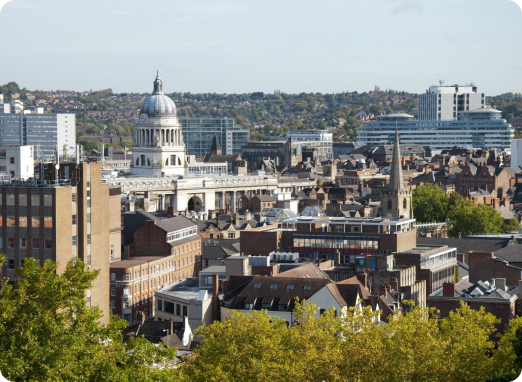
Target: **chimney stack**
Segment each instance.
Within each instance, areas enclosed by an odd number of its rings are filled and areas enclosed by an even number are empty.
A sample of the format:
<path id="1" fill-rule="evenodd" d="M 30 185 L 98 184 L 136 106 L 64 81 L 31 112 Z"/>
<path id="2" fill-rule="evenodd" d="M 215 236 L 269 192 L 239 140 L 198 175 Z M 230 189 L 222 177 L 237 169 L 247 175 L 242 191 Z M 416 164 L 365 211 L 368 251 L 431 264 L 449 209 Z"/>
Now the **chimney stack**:
<path id="1" fill-rule="evenodd" d="M 443 283 L 443 297 L 455 297 L 455 284 L 453 283 Z"/>
<path id="2" fill-rule="evenodd" d="M 504 278 L 496 278 L 495 282 L 495 286 L 499 289 L 503 291 L 507 290 L 506 289 L 506 279 Z"/>
<path id="3" fill-rule="evenodd" d="M 213 321 L 218 321 L 219 319 L 219 299 L 218 295 L 219 291 L 219 275 L 213 273 L 212 278 L 212 317 Z"/>
<path id="4" fill-rule="evenodd" d="M 338 249 L 335 253 L 335 261 L 334 265 L 337 266 L 341 264 L 341 255 L 339 250 Z"/>

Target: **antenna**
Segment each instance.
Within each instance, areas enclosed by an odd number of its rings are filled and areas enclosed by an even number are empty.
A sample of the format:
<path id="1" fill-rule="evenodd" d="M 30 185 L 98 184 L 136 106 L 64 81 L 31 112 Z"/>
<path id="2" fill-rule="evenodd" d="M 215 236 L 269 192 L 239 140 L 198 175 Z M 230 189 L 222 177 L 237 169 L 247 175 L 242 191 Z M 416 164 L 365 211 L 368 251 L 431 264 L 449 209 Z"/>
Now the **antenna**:
<path id="1" fill-rule="evenodd" d="M 440 79 L 439 82 L 440 86 L 443 86 L 445 82 L 443 79 Z"/>

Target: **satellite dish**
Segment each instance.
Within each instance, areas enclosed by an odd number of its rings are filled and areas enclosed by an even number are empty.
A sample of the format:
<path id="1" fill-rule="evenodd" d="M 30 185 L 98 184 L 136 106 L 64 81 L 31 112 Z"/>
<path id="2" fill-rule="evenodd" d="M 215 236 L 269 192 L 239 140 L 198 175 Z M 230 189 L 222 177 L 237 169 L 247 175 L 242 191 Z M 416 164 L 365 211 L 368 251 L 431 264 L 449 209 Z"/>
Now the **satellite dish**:
<path id="1" fill-rule="evenodd" d="M 392 214 L 391 213 L 387 213 L 386 216 L 387 218 L 391 218 L 392 216 Z"/>

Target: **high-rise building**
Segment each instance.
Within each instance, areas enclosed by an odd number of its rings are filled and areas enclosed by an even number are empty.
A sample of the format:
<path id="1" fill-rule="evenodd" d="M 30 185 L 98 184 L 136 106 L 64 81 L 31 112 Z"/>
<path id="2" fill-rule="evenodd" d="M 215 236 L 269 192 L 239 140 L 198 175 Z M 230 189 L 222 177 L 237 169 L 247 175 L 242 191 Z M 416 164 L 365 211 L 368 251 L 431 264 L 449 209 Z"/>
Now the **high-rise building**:
<path id="1" fill-rule="evenodd" d="M 219 143 L 223 149 L 223 154 L 228 155 L 241 155 L 241 146 L 245 145 L 249 140 L 250 133 L 248 129 L 244 129 L 234 124 L 234 119 L 225 118 L 180 118 L 183 136 L 187 151 L 187 155 L 193 155 L 197 157 L 204 157 L 210 150 L 214 137 L 217 137 Z"/>
<path id="2" fill-rule="evenodd" d="M 0 108 L 0 145 L 30 145 L 34 146 L 36 160 L 55 156 L 57 152 L 60 157 L 69 157 L 75 154 L 76 136 L 76 129 L 75 114 L 43 113 L 43 108 L 36 108 L 33 112 L 23 109 L 23 105 L 19 100 L 15 100 L 8 104 L 3 104 Z"/>
<path id="3" fill-rule="evenodd" d="M 457 120 L 459 112 L 481 108 L 485 107 L 485 93 L 478 93 L 477 87 L 473 84 L 464 86 L 458 85 L 445 86 L 441 84 L 440 86 L 430 86 L 426 93 L 419 95 L 419 120 L 426 120 L 446 121 Z"/>
<path id="4" fill-rule="evenodd" d="M 86 292 L 87 304 L 99 307 L 103 313 L 103 322 L 109 322 L 109 263 L 111 258 L 121 258 L 121 222 L 119 218 L 121 193 L 118 188 L 110 189 L 108 184 L 102 184 L 101 174 L 102 168 L 101 162 L 95 163 L 61 163 L 57 174 L 53 163 L 48 164 L 42 171 L 43 175 L 40 180 L 24 180 L 8 179 L 0 183 L 0 224 L 1 228 L 0 245 L 1 251 L 6 254 L 8 260 L 2 271 L 2 276 L 15 279 L 15 269 L 23 264 L 24 259 L 32 257 L 40 264 L 49 259 L 58 263 L 57 272 L 62 273 L 65 269 L 68 261 L 77 258 L 82 260 L 92 269 L 99 269 L 100 273 L 94 281 L 91 289 Z"/>
<path id="5" fill-rule="evenodd" d="M 511 167 L 515 167 L 522 166 L 522 139 L 513 139 L 511 145 Z"/>

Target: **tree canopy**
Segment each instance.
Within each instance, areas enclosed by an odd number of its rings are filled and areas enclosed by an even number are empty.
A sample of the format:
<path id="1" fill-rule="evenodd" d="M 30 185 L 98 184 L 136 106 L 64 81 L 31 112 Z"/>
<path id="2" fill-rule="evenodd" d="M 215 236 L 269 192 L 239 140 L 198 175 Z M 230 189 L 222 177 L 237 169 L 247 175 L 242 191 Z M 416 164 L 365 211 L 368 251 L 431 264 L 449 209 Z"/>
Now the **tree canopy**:
<path id="1" fill-rule="evenodd" d="M 132 338 L 125 343 L 120 332 L 127 325 L 126 321 L 113 318 L 107 326 L 100 323 L 101 311 L 96 307 L 86 306 L 85 292 L 99 273 L 95 270 L 91 271 L 80 260 L 76 263 L 69 262 L 63 274 L 56 274 L 56 264 L 49 260 L 44 263 L 42 267 L 37 267 L 34 259 L 27 257 L 22 268 L 16 269 L 17 279 L 13 285 L 4 279 L 0 285 L 0 370 L 7 379 L 13 381 L 71 381 L 75 380 L 94 381 L 134 381 L 138 375 L 141 380 L 171 380 L 175 375 L 172 369 L 158 371 L 150 367 L 154 362 L 158 363 L 175 358 L 175 350 L 154 345 L 143 338 Z M 5 256 L 0 254 L 0 268 L 5 262 Z"/>
<path id="2" fill-rule="evenodd" d="M 504 219 L 500 213 L 492 207 L 481 204 L 477 206 L 470 199 L 463 197 L 456 192 L 451 193 L 449 197 L 435 184 L 430 183 L 418 187 L 413 190 L 413 208 L 414 216 L 417 221 L 425 223 L 432 222 L 443 222 L 449 219 L 449 227 L 448 234 L 452 237 L 462 237 L 472 234 L 501 233 L 507 230 L 514 230 L 517 222 L 516 219 L 508 225 L 504 225 Z"/>
<path id="3" fill-rule="evenodd" d="M 234 312 L 229 319 L 209 325 L 197 332 L 205 339 L 192 357 L 179 368 L 185 381 L 413 381 L 482 381 L 491 380 L 499 376 L 516 377 L 520 372 L 517 355 L 513 348 L 520 340 L 516 334 L 522 323 L 520 318 L 514 320 L 505 335 L 498 343 L 497 349 L 491 339 L 497 319 L 483 309 L 476 311 L 463 304 L 446 319 L 441 319 L 436 309 L 414 307 L 403 316 L 393 316 L 387 326 L 377 324 L 375 313 L 370 308 L 350 309 L 346 315 L 336 316 L 333 309 L 318 316 L 315 306 L 309 304 L 297 304 L 294 325 L 287 327 L 284 321 L 265 312 L 253 311 L 247 314 Z"/>
<path id="4" fill-rule="evenodd" d="M 448 210 L 448 202 L 449 198 L 446 193 L 435 184 L 433 183 L 428 183 L 413 189 L 413 209 L 414 215 L 417 221 L 426 223 L 441 222 L 445 222 Z"/>

